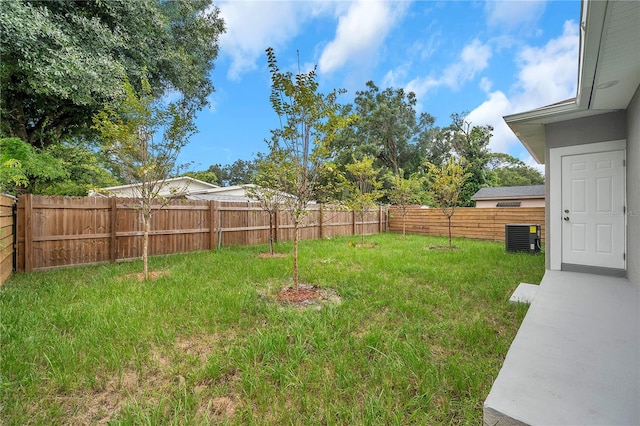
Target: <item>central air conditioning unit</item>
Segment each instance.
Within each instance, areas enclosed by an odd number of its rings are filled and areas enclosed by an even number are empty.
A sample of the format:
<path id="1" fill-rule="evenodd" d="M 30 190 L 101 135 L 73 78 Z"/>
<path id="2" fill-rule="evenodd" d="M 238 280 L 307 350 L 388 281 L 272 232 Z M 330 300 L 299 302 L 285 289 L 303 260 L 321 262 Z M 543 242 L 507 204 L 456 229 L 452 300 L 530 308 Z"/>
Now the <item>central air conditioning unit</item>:
<path id="1" fill-rule="evenodd" d="M 540 225 L 534 224 L 505 224 L 505 247 L 507 252 L 528 252 L 532 254 L 540 252 L 541 246 L 541 229 Z"/>

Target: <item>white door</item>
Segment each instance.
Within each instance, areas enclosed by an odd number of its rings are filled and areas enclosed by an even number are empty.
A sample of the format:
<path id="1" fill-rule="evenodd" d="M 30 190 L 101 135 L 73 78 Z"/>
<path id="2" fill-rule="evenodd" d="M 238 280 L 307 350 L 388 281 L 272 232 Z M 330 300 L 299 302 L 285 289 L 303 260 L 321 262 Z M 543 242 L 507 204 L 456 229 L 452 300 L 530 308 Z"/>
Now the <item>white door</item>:
<path id="1" fill-rule="evenodd" d="M 562 263 L 621 269 L 625 269 L 625 215 L 624 210 L 625 192 L 624 151 L 609 151 L 596 153 L 562 156 Z"/>

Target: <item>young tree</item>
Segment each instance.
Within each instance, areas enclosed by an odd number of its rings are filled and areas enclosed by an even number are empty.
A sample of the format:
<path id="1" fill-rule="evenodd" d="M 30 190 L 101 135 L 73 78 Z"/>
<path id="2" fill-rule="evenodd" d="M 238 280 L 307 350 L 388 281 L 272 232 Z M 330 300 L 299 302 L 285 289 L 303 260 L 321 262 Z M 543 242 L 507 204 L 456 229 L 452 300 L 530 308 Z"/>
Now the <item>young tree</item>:
<path id="1" fill-rule="evenodd" d="M 276 216 L 278 212 L 283 209 L 290 195 L 284 193 L 277 188 L 285 187 L 284 183 L 293 180 L 292 171 L 294 170 L 288 159 L 285 151 L 281 150 L 273 150 L 267 156 L 261 157 L 257 160 L 257 170 L 253 177 L 253 185 L 246 186 L 246 192 L 248 196 L 258 201 L 261 207 L 269 216 L 269 234 L 270 254 L 274 255 L 275 225 Z"/>
<path id="2" fill-rule="evenodd" d="M 365 228 L 364 223 L 365 214 L 367 210 L 377 205 L 377 201 L 384 195 L 381 190 L 382 184 L 378 178 L 381 171 L 373 167 L 374 158 L 365 156 L 362 160 L 356 161 L 346 166 L 347 173 L 349 177 L 347 181 L 347 189 L 349 194 L 346 203 L 350 209 L 357 212 L 362 223 L 361 230 L 361 242 L 364 243 Z"/>
<path id="3" fill-rule="evenodd" d="M 391 204 L 396 205 L 402 217 L 402 232 L 403 238 L 406 238 L 406 216 L 409 206 L 424 202 L 426 195 L 424 185 L 424 179 L 416 173 L 404 179 L 402 171 L 398 175 L 391 173 L 387 174 L 386 178 L 391 187 L 387 190 L 387 195 Z"/>
<path id="4" fill-rule="evenodd" d="M 143 270 L 145 279 L 149 278 L 148 267 L 148 245 L 150 226 L 150 221 L 160 202 L 160 207 L 166 205 L 167 199 L 159 195 L 167 179 L 173 174 L 178 175 L 182 166 L 177 164 L 177 158 L 182 148 L 188 144 L 190 136 L 195 132 L 193 121 L 193 113 L 175 104 L 159 105 L 155 100 L 147 80 L 142 78 L 142 92 L 138 95 L 130 83 L 125 80 L 126 100 L 118 106 L 108 105 L 94 117 L 94 127 L 101 135 L 105 149 L 117 165 L 121 176 L 130 184 L 139 184 L 135 189 L 138 193 L 136 197 L 141 214 L 143 226 Z M 153 138 L 158 131 L 162 131 L 162 137 L 158 139 Z"/>
<path id="5" fill-rule="evenodd" d="M 329 146 L 340 130 L 347 125 L 348 119 L 338 114 L 339 108 L 337 97 L 343 90 L 334 90 L 326 95 L 319 92 L 315 69 L 306 73 L 281 72 L 279 68 L 273 48 L 268 48 L 266 52 L 268 65 L 271 76 L 271 91 L 270 100 L 273 108 L 280 120 L 280 127 L 271 131 L 272 137 L 269 146 L 271 152 L 282 150 L 290 167 L 290 172 L 277 189 L 293 195 L 285 201 L 285 208 L 290 214 L 294 229 L 293 248 L 294 287 L 298 290 L 299 278 L 298 251 L 299 231 L 303 224 L 309 202 L 313 200 L 314 190 L 326 160 L 330 157 Z"/>
<path id="6" fill-rule="evenodd" d="M 429 193 L 435 205 L 440 208 L 448 220 L 449 248 L 452 249 L 451 222 L 451 218 L 454 214 L 459 202 L 459 198 L 465 181 L 469 175 L 467 174 L 463 165 L 464 157 L 457 160 L 451 156 L 448 161 L 443 163 L 441 167 L 428 163 L 426 165 L 428 169 L 427 173 L 427 177 L 429 184 Z"/>

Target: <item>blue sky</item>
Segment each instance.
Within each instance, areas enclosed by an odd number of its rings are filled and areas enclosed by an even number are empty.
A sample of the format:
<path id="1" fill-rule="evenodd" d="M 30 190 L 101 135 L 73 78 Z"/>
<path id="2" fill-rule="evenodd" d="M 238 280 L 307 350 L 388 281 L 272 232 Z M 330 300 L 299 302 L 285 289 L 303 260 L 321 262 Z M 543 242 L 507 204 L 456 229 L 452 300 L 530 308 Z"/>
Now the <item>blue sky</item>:
<path id="1" fill-rule="evenodd" d="M 211 76 L 216 92 L 210 96 L 211 106 L 200 112 L 196 122 L 199 132 L 181 153 L 180 162 L 193 162 L 192 170 L 203 170 L 212 164 L 229 164 L 239 159 L 251 160 L 257 152 L 266 152 L 270 130 L 278 125 L 278 120 L 269 103 L 270 82 L 265 53 L 266 47 L 274 47 L 280 69 L 298 71 L 298 60 L 304 72 L 316 65 L 321 92 L 343 87 L 348 92 L 340 98 L 343 103 L 352 102 L 356 91 L 365 89 L 366 82 L 371 79 L 381 90 L 387 87 L 400 88 L 417 93 L 418 112 L 427 112 L 435 117 L 439 126 L 449 125 L 451 113 L 470 112 L 466 119 L 476 125 L 493 125 L 495 132 L 489 147 L 495 152 L 508 152 L 531 165 L 535 163 L 503 121 L 502 116 L 524 111 L 574 97 L 576 92 L 578 60 L 580 1 L 374 1 L 234 1 L 217 2 L 228 31 L 220 38 L 220 52 Z"/>

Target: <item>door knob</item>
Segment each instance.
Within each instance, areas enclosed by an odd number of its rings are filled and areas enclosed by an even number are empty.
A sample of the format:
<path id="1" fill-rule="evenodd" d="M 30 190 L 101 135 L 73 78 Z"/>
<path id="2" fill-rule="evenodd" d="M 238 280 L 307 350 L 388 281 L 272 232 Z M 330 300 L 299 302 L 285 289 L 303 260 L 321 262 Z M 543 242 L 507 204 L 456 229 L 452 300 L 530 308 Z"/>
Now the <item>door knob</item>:
<path id="1" fill-rule="evenodd" d="M 569 217 L 567 216 L 566 215 L 563 219 L 566 221 L 569 221 Z"/>

